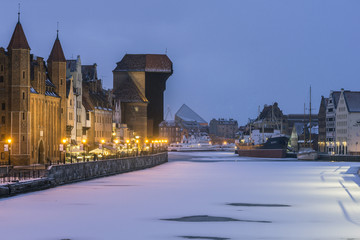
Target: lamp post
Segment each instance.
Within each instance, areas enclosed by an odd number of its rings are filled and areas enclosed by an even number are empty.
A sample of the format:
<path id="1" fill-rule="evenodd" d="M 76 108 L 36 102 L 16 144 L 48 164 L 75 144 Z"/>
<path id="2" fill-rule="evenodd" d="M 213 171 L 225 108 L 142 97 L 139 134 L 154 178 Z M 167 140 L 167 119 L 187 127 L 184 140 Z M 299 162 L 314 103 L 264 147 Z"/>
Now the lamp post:
<path id="1" fill-rule="evenodd" d="M 87 155 L 87 151 L 86 148 L 87 150 L 86 146 L 87 148 L 86 144 L 87 140 L 86 139 L 82 139 L 83 146 L 84 150 L 83 148 L 84 152 L 84 155 L 83 162 L 85 162 L 85 156 Z"/>
<path id="2" fill-rule="evenodd" d="M 129 145 L 130 141 L 128 138 L 126 141 L 127 155 L 128 157 L 129 155 L 129 147 L 130 149 Z"/>
<path id="3" fill-rule="evenodd" d="M 118 150 L 117 145 L 119 142 L 118 138 L 117 140 L 116 138 L 114 141 L 116 153 L 116 157 L 118 157 Z"/>
<path id="4" fill-rule="evenodd" d="M 11 156 L 11 147 L 12 139 L 9 138 L 7 141 L 9 146 L 8 147 L 9 156 L 8 157 L 8 165 L 12 164 L 11 163 L 10 154 Z"/>
<path id="5" fill-rule="evenodd" d="M 64 156 L 64 160 L 63 162 L 65 165 L 66 161 L 66 144 L 67 140 L 65 137 L 63 140 L 62 138 L 63 148 Z M 60 162 L 61 160 L 61 151 L 60 153 Z"/>
<path id="6" fill-rule="evenodd" d="M 103 146 L 105 142 L 105 140 L 103 139 L 101 140 L 102 146 L 102 158 L 104 161 L 104 146 Z"/>

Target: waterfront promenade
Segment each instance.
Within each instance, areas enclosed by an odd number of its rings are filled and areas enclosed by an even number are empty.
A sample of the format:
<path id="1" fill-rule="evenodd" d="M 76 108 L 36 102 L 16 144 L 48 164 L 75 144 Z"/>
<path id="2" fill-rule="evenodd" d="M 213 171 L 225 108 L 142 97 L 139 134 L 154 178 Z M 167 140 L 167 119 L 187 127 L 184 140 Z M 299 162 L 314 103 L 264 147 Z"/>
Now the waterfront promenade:
<path id="1" fill-rule="evenodd" d="M 250 239 L 355 239 L 359 237 L 360 213 L 360 202 L 359 178 L 356 174 L 360 163 L 334 162 L 300 162 L 293 159 L 259 159 L 241 158 L 231 153 L 218 152 L 214 153 L 169 153 L 169 162 L 156 167 L 62 186 L 42 191 L 24 194 L 0 200 L 0 229 L 1 239 L 60 239 L 84 240 L 109 239 L 205 239 Z"/>

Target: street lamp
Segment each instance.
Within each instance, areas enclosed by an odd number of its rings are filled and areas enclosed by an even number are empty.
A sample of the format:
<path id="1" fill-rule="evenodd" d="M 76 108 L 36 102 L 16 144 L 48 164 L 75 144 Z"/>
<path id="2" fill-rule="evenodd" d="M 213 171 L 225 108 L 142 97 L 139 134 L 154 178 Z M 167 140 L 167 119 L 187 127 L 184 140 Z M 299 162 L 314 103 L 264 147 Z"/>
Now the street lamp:
<path id="1" fill-rule="evenodd" d="M 103 146 L 105 142 L 105 140 L 103 139 L 101 139 L 102 147 L 102 158 L 104 161 L 104 146 Z"/>
<path id="2" fill-rule="evenodd" d="M 87 140 L 86 139 L 82 139 L 83 146 L 84 150 L 84 157 L 83 161 L 85 162 L 85 155 L 87 155 L 87 148 L 86 144 Z"/>
<path id="3" fill-rule="evenodd" d="M 63 139 L 62 140 L 63 145 L 64 157 L 64 162 L 63 162 L 65 165 L 66 161 L 66 145 L 67 139 L 65 138 Z M 60 163 L 61 161 L 61 151 L 60 153 Z"/>
<path id="4" fill-rule="evenodd" d="M 7 141 L 9 146 L 8 147 L 9 154 L 8 159 L 8 164 L 9 166 L 11 162 L 10 158 L 11 150 L 11 144 L 12 140 L 10 137 Z"/>

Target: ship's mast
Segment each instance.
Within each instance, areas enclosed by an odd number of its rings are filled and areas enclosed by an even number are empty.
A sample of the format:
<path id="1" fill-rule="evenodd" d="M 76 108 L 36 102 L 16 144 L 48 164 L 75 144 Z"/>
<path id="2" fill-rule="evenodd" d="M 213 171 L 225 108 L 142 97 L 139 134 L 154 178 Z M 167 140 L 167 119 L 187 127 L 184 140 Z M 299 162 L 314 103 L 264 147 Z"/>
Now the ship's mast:
<path id="1" fill-rule="evenodd" d="M 306 124 L 305 117 L 306 111 L 305 113 L 306 109 L 306 105 L 304 102 L 304 121 L 303 119 L 304 125 L 304 130 L 303 128 L 304 136 L 304 146 L 302 147 L 306 147 Z"/>
<path id="2" fill-rule="evenodd" d="M 310 87 L 310 98 L 309 109 L 310 107 L 309 112 L 309 130 L 310 128 L 309 134 L 310 148 L 312 148 L 311 137 L 311 85 Z"/>

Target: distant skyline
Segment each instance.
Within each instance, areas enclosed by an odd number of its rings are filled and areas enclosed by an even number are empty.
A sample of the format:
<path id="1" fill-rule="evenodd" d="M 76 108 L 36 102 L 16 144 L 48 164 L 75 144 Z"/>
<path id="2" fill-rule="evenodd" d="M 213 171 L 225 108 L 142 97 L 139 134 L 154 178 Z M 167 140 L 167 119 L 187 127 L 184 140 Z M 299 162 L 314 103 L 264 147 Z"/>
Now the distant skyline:
<path id="1" fill-rule="evenodd" d="M 174 74 L 168 79 L 165 94 L 165 110 L 170 106 L 173 116 L 184 102 L 208 122 L 213 118 L 233 118 L 239 121 L 240 125 L 245 124 L 248 118 L 255 118 L 259 110 L 266 104 L 278 103 L 284 114 L 303 113 L 304 102 L 309 103 L 309 87 L 312 86 L 312 98 L 313 112 L 318 112 L 321 95 L 328 97 L 330 90 L 360 90 L 359 82 L 360 76 L 360 2 L 355 0 L 346 1 L 336 0 L 246 0 L 207 1 L 203 0 L 189 1 L 161 0 L 87 1 L 81 0 L 73 1 L 65 0 L 61 1 L 34 0 L 21 2 L 21 22 L 33 54 L 47 59 L 56 36 L 57 22 L 59 22 L 59 36 L 66 58 L 71 59 L 81 56 L 82 64 L 98 64 L 98 75 L 103 81 L 105 88 L 112 88 L 112 71 L 125 54 L 167 54 L 174 64 Z M 2 8 L 0 34 L 0 47 L 7 48 L 17 20 L 18 1 L 1 1 Z"/>

